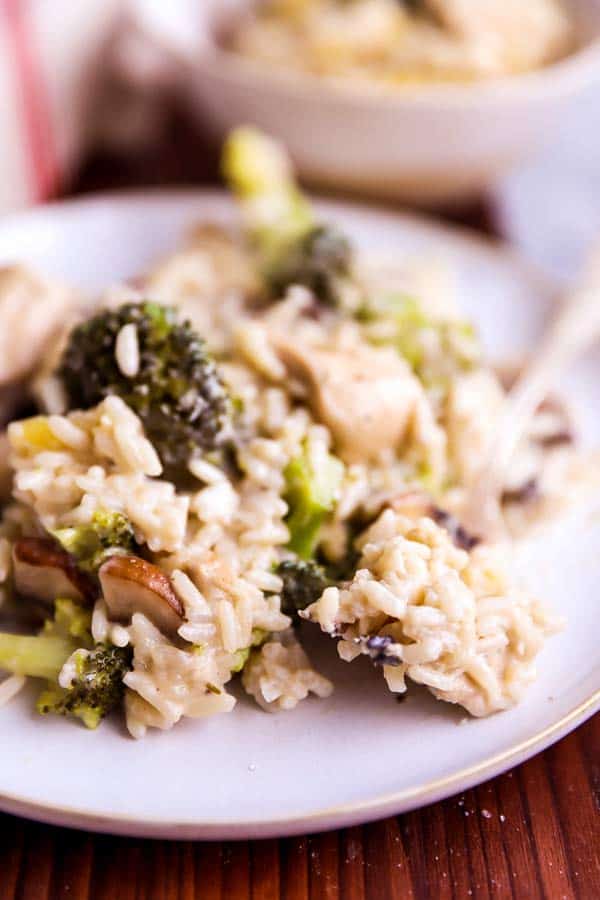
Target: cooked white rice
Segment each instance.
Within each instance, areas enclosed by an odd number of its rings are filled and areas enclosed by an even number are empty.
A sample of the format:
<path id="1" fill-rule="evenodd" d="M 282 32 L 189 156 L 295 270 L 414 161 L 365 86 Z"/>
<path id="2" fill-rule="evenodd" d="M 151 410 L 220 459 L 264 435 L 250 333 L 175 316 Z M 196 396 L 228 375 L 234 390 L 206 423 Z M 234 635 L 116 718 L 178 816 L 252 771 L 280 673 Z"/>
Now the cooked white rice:
<path id="1" fill-rule="evenodd" d="M 355 576 L 346 588 L 330 587 L 303 615 L 329 633 L 339 636 L 338 654 L 348 662 L 361 654 L 378 656 L 383 644 L 385 651 L 379 660 L 388 686 L 393 692 L 405 692 L 407 677 L 430 688 L 437 698 L 461 705 L 474 716 L 486 716 L 516 703 L 535 676 L 534 660 L 546 637 L 561 628 L 561 621 L 547 612 L 537 601 L 510 586 L 493 548 L 480 547 L 469 553 L 456 547 L 447 531 L 428 518 L 410 519 L 387 509 L 359 540 L 362 553 Z"/>
<path id="2" fill-rule="evenodd" d="M 115 349 L 115 354 L 119 368 L 126 377 L 133 378 L 138 374 L 140 362 L 137 329 L 133 322 L 123 326 L 117 335 Z"/>
<path id="3" fill-rule="evenodd" d="M 424 307 L 433 320 L 426 346 L 419 349 L 433 379 L 419 378 L 389 346 L 384 323 L 352 321 L 327 311 L 315 318 L 308 314 L 314 299 L 305 288 L 292 288 L 280 302 L 265 309 L 254 307 L 254 277 L 243 251 L 221 232 L 211 231 L 150 274 L 145 289 L 191 315 L 215 354 L 227 385 L 242 407 L 237 461 L 241 474 L 230 472 L 212 459 L 195 457 L 188 462 L 192 484 L 180 489 L 164 476 L 159 456 L 136 414 L 114 395 L 92 409 L 65 413 L 53 379 L 38 379 L 38 395 L 48 399 L 48 414 L 8 426 L 14 504 L 5 508 L 0 531 L 0 585 L 10 583 L 12 545 L 19 537 L 90 522 L 97 510 L 116 510 L 128 517 L 147 558 L 166 575 L 185 613 L 177 634 L 165 635 L 140 611 L 128 622 L 112 621 L 105 598 L 97 599 L 91 620 L 94 641 L 133 649 L 133 667 L 125 677 L 127 729 L 137 738 L 149 728 L 169 729 L 183 717 L 202 717 L 233 710 L 235 700 L 226 686 L 240 669 L 244 688 L 265 710 L 291 709 L 310 695 L 328 697 L 333 685 L 314 670 L 281 608 L 282 581 L 275 569 L 288 554 L 287 504 L 284 499 L 286 466 L 303 449 L 317 471 L 332 450 L 346 463 L 332 513 L 323 526 L 321 547 L 333 563 L 343 557 L 358 520 L 365 524 L 356 544 L 361 556 L 355 576 L 325 591 L 304 615 L 334 637 L 340 657 L 351 662 L 359 653 L 377 657 L 390 690 L 404 692 L 407 678 L 427 686 L 437 698 L 458 704 L 479 717 L 515 704 L 535 674 L 535 658 L 545 638 L 561 624 L 536 601 L 512 587 L 497 547 L 458 548 L 449 531 L 433 520 L 432 502 L 458 513 L 499 415 L 504 390 L 494 372 L 478 363 L 466 371 L 435 368 L 446 354 L 436 322 L 456 322 L 455 300 L 436 266 L 397 269 L 364 267 L 363 277 L 425 290 Z M 546 448 L 557 424 L 538 421 L 522 445 L 512 490 L 536 477 L 544 497 L 565 492 L 560 469 L 575 467 L 571 447 Z M 123 375 L 134 379 L 140 368 L 140 350 L 136 328 L 128 325 L 119 333 L 114 353 Z M 512 504 L 514 527 L 522 527 L 531 515 L 526 505 Z M 0 684 L 0 701 L 14 695 L 22 683 L 13 677 Z M 310 367 L 327 366 L 328 378 L 319 380 Z M 61 677 L 66 684 L 73 672 L 67 663 Z"/>
<path id="4" fill-rule="evenodd" d="M 269 641 L 257 650 L 252 651 L 248 661 L 243 670 L 242 682 L 246 692 L 254 697 L 259 705 L 270 711 L 277 709 L 288 710 L 294 708 L 311 693 L 322 698 L 328 697 L 333 691 L 333 684 L 313 669 L 307 656 L 301 645 L 290 632 L 286 632 L 277 640 Z"/>
<path id="5" fill-rule="evenodd" d="M 563 3 L 556 0 L 425 0 L 416 7 L 391 0 L 358 0 L 350 4 L 341 4 L 335 0 L 310 0 L 304 3 L 292 3 L 285 0 L 266 0 L 252 19 L 245 18 L 233 36 L 232 45 L 237 52 L 270 68 L 343 80 L 352 84 L 398 87 L 436 80 L 461 80 L 483 79 L 537 68 L 564 55 L 573 45 L 573 22 Z"/>

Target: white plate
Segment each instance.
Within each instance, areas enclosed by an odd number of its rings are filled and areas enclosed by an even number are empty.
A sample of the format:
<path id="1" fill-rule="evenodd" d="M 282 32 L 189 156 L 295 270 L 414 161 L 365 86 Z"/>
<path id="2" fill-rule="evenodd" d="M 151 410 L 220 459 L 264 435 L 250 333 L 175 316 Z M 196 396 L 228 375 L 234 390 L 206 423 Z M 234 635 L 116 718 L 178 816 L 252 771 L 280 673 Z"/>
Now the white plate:
<path id="1" fill-rule="evenodd" d="M 320 79 L 264 65 L 221 49 L 214 36 L 216 23 L 232 10 L 247 9 L 256 0 L 182 0 L 164 5 L 151 0 L 135 0 L 138 19 L 144 37 L 150 38 L 164 60 L 157 77 L 163 80 L 169 67 L 182 94 L 189 96 L 192 110 L 220 137 L 242 122 L 255 124 L 284 142 L 303 177 L 318 186 L 349 191 L 388 200 L 392 197 L 433 206 L 475 196 L 551 141 L 562 127 L 567 108 L 590 86 L 600 83 L 600 0 L 566 0 L 579 25 L 583 46 L 558 63 L 523 75 L 465 84 L 435 82 L 391 91 L 343 80 Z"/>
<path id="2" fill-rule="evenodd" d="M 577 515 L 529 549 L 536 590 L 570 617 L 566 632 L 550 641 L 540 659 L 540 678 L 519 708 L 491 718 L 462 724 L 462 713 L 415 689 L 401 706 L 385 689 L 380 675 L 363 659 L 350 665 L 338 661 L 330 641 L 317 635 L 313 638 L 315 658 L 337 687 L 331 699 L 307 701 L 292 713 L 266 714 L 242 696 L 234 713 L 202 723 L 188 719 L 169 733 L 154 732 L 141 744 L 128 738 L 117 721 L 106 723 L 95 733 L 61 719 L 39 717 L 32 711 L 32 695 L 23 695 L 1 712 L 0 808 L 50 822 L 133 835 L 175 838 L 233 838 L 283 835 L 340 826 L 399 812 L 455 793 L 511 767 L 558 739 L 600 707 L 600 656 L 597 590 L 600 574 L 600 522 Z M 199 218 L 230 221 L 233 208 L 221 195 L 181 193 L 98 198 L 37 209 L 0 223 L 0 261 L 20 259 L 93 289 L 134 274 L 158 255 L 175 247 L 183 229 Z M 473 237 L 414 219 L 324 203 L 326 214 L 340 221 L 364 248 L 445 255 L 458 267 L 467 309 L 476 319 L 494 356 L 511 355 L 533 340 L 549 310 L 550 292 L 526 266 L 508 253 Z M 582 363 L 564 386 L 580 407 L 586 439 L 600 441 L 600 428 L 593 415 L 600 402 L 600 359 L 596 355 Z"/>
<path id="3" fill-rule="evenodd" d="M 495 189 L 492 200 L 498 226 L 504 235 L 554 278 L 563 280 L 575 277 L 588 248 L 600 233 L 600 85 L 580 97 L 563 119 L 560 136 L 543 152 L 500 182 Z M 548 209 L 560 211 L 558 215 L 548 216 Z"/>

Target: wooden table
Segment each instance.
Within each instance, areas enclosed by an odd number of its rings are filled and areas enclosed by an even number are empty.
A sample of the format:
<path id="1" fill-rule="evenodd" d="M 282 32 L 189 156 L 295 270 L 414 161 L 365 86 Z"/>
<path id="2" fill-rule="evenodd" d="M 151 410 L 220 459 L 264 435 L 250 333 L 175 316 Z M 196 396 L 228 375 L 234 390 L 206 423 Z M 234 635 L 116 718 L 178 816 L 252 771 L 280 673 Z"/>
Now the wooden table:
<path id="1" fill-rule="evenodd" d="M 493 898 L 523 900 L 600 900 L 600 714 L 556 745 L 520 767 L 463 795 L 399 817 L 341 831 L 280 840 L 206 843 L 147 841 L 94 835 L 36 824 L 8 816 L 0 816 L 0 900 L 196 900 L 406 900 L 456 900 Z M 216 176 L 215 156 L 175 112 L 159 148 L 130 161 L 102 156 L 89 161 L 72 192 L 130 185 L 213 181 Z M 471 225 L 488 226 L 484 210 L 477 209 L 465 216 Z"/>
<path id="2" fill-rule="evenodd" d="M 561 900 L 598 900 L 600 893 L 600 717 L 596 717 L 551 749 L 522 766 L 471 791 L 425 809 L 369 825 L 318 835 L 269 841 L 202 843 L 147 841 L 93 835 L 35 824 L 5 816 L 0 818 L 3 837 L 0 847 L 0 900 L 196 900 L 407 900 L 459 900 L 497 898 Z"/>

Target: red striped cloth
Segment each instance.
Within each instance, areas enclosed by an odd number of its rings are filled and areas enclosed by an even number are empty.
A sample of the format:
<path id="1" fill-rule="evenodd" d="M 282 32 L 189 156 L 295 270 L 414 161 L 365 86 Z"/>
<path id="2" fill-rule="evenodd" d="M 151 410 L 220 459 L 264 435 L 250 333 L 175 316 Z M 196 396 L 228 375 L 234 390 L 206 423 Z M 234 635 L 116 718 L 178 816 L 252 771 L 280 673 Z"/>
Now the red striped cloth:
<path id="1" fill-rule="evenodd" d="M 58 189 L 60 177 L 49 99 L 47 95 L 40 52 L 36 44 L 28 18 L 29 3 L 18 0 L 0 0 L 0 7 L 6 26 L 13 55 L 19 96 L 18 100 L 22 125 L 27 168 L 29 175 L 29 198 L 31 202 L 38 202 L 52 196 Z"/>

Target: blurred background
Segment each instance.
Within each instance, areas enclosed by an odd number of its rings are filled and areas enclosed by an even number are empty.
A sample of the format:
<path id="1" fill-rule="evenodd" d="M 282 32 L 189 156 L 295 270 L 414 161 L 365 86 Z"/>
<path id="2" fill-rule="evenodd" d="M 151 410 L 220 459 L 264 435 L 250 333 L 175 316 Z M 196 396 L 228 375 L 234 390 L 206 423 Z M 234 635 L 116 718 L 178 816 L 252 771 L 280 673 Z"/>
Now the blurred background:
<path id="1" fill-rule="evenodd" d="M 490 63 L 500 28 L 509 29 L 520 2 L 492 0 L 484 5 L 497 15 L 487 25 L 487 45 L 479 34 L 460 47 L 460 64 L 466 71 L 455 74 L 456 62 L 432 31 L 452 16 L 470 15 L 478 0 L 298 0 L 265 0 L 271 15 L 298 17 L 310 6 L 328 8 L 318 28 L 331 30 L 317 43 L 323 72 L 302 73 L 284 27 L 269 25 L 272 41 L 267 50 L 251 29 L 247 0 L 84 0 L 0 0 L 0 129 L 3 136 L 0 216 L 39 202 L 85 192 L 120 188 L 216 184 L 220 138 L 231 125 L 245 120 L 262 126 L 286 141 L 306 182 L 320 191 L 405 208 L 418 208 L 491 230 L 513 242 L 556 278 L 572 278 L 587 243 L 600 231 L 600 3 L 595 0 L 565 0 L 561 7 L 577 35 L 568 49 L 529 71 L 496 78 Z M 390 40 L 392 6 L 422 17 L 419 32 L 401 40 L 418 76 L 383 85 L 373 62 L 377 40 Z M 426 39 L 448 70 L 423 68 Z M 524 44 L 532 46 L 543 23 L 532 8 Z M 541 7 L 558 0 L 539 0 Z M 334 58 L 336 71 L 326 70 Z"/>

